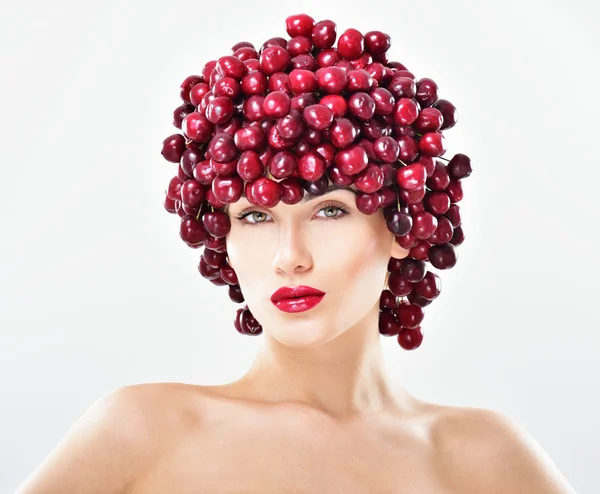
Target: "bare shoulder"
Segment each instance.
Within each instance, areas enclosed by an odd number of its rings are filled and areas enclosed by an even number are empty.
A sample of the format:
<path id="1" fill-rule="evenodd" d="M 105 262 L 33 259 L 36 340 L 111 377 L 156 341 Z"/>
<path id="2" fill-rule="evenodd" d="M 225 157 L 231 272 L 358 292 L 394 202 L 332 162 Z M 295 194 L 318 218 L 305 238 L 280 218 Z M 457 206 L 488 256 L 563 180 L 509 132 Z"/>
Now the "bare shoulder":
<path id="1" fill-rule="evenodd" d="M 162 424 L 173 419 L 174 412 L 169 412 L 164 405 L 166 394 L 173 394 L 177 387 L 159 383 L 130 385 L 114 389 L 97 399 L 72 426 L 61 440 L 18 490 L 16 494 L 51 493 L 65 492 L 115 494 L 127 493 L 139 475 L 160 450 Z"/>
<path id="2" fill-rule="evenodd" d="M 461 492 L 484 492 L 488 494 L 512 492 L 526 492 L 530 494 L 576 494 L 573 489 L 541 446 L 517 421 L 500 412 L 484 408 L 440 407 L 439 434 L 440 456 L 452 482 L 461 488 Z"/>

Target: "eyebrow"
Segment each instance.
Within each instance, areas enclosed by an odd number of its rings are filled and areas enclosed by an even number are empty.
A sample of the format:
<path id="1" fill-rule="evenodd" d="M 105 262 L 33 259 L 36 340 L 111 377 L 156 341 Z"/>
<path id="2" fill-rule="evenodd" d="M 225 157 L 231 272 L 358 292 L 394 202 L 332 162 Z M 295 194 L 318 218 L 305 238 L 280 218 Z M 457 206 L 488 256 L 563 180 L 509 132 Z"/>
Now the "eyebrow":
<path id="1" fill-rule="evenodd" d="M 358 192 L 348 187 L 339 187 L 334 184 L 329 184 L 328 188 L 327 188 L 323 194 L 316 195 L 309 193 L 307 190 L 300 202 L 301 205 L 309 201 L 326 194 L 335 190 L 348 190 L 352 192 L 356 195 Z"/>
<path id="2" fill-rule="evenodd" d="M 344 187 L 339 187 L 331 182 L 328 187 L 323 194 L 314 195 L 309 192 L 305 190 L 304 196 L 298 204 L 304 204 L 312 200 L 327 194 L 333 191 L 338 190 L 347 190 L 351 192 L 356 196 L 359 192 L 348 187 L 350 186 Z M 226 206 L 226 212 L 229 213 L 229 203 Z M 247 201 L 247 196 L 243 192 L 241 197 L 244 197 Z"/>

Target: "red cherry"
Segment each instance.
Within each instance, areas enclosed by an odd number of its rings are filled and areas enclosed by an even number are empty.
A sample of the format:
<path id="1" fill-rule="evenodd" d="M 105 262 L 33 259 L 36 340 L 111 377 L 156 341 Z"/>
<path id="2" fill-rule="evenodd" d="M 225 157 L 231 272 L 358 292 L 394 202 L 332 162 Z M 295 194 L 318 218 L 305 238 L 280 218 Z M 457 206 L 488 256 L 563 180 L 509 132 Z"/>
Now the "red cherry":
<path id="1" fill-rule="evenodd" d="M 453 157 L 448 163 L 447 165 L 450 176 L 455 179 L 462 179 L 467 177 L 471 175 L 472 171 L 472 167 L 470 158 L 466 155 L 461 153 L 456 153 Z"/>
<path id="2" fill-rule="evenodd" d="M 361 172 L 368 166 L 368 157 L 364 148 L 357 144 L 345 149 L 339 150 L 335 156 L 335 163 L 339 168 L 341 172 L 347 175 L 353 175 Z"/>
<path id="3" fill-rule="evenodd" d="M 311 38 L 313 43 L 318 49 L 323 50 L 329 49 L 334 45 L 336 38 L 336 23 L 330 20 L 322 20 L 314 25 L 311 31 Z"/>
<path id="4" fill-rule="evenodd" d="M 355 203 L 358 210 L 362 213 L 367 215 L 371 215 L 377 212 L 381 204 L 381 197 L 376 191 L 375 193 L 365 194 L 361 193 L 357 194 Z"/>
<path id="5" fill-rule="evenodd" d="M 290 86 L 290 82 L 288 73 L 282 72 L 276 72 L 269 77 L 268 84 L 268 89 L 270 92 L 281 91 L 289 95 L 292 93 Z"/>
<path id="6" fill-rule="evenodd" d="M 181 198 L 182 204 L 189 208 L 197 208 L 205 199 L 205 188 L 194 179 L 189 179 L 182 183 L 180 191 L 181 193 Z"/>
<path id="7" fill-rule="evenodd" d="M 369 164 L 365 169 L 356 176 L 354 183 L 357 189 L 367 194 L 369 194 L 380 190 L 383 185 L 383 173 L 380 167 L 374 164 Z"/>
<path id="8" fill-rule="evenodd" d="M 424 316 L 424 312 L 422 308 L 411 304 L 401 304 L 396 311 L 398 322 L 401 326 L 405 328 L 409 328 L 413 329 L 418 327 L 423 320 Z"/>
<path id="9" fill-rule="evenodd" d="M 185 243 L 191 246 L 194 245 L 201 245 L 204 240 L 206 239 L 208 234 L 202 222 L 189 215 L 185 215 L 181 218 L 180 227 L 180 232 L 179 230 L 180 237 Z"/>
<path id="10" fill-rule="evenodd" d="M 417 83 L 417 92 L 414 98 L 418 101 L 422 108 L 429 107 L 437 101 L 438 97 L 438 87 L 436 83 L 432 79 L 428 78 L 421 78 Z"/>
<path id="11" fill-rule="evenodd" d="M 309 70 L 294 69 L 289 73 L 289 81 L 290 89 L 293 94 L 298 94 L 317 91 L 318 83 L 315 73 Z"/>
<path id="12" fill-rule="evenodd" d="M 230 176 L 226 177 L 215 177 L 212 183 L 211 190 L 215 198 L 223 204 L 233 203 L 236 202 L 240 199 L 244 185 L 242 179 L 236 176 Z"/>
<path id="13" fill-rule="evenodd" d="M 412 350 L 416 349 L 421 345 L 423 338 L 420 327 L 412 329 L 408 328 L 401 330 L 397 337 L 397 341 L 402 348 L 406 350 Z"/>
<path id="14" fill-rule="evenodd" d="M 312 33 L 315 23 L 313 18 L 306 14 L 289 15 L 285 20 L 286 31 L 290 37 L 301 36 L 306 36 L 310 37 Z"/>
<path id="15" fill-rule="evenodd" d="M 397 170 L 397 175 L 396 180 L 399 186 L 408 191 L 419 189 L 425 186 L 427 177 L 424 166 L 419 163 L 413 163 L 413 164 L 402 167 Z"/>
<path id="16" fill-rule="evenodd" d="M 242 92 L 246 95 L 250 95 L 254 94 L 258 95 L 262 95 L 266 94 L 268 86 L 268 82 L 267 77 L 262 71 L 258 70 L 251 70 L 242 78 L 241 83 L 241 88 Z"/>
<path id="17" fill-rule="evenodd" d="M 221 211 L 210 211 L 202 215 L 202 221 L 207 232 L 216 238 L 225 237 L 229 233 L 231 226 L 230 218 L 227 214 Z"/>
<path id="18" fill-rule="evenodd" d="M 441 289 L 441 281 L 440 277 L 436 274 L 428 270 L 423 280 L 414 285 L 414 289 L 417 294 L 424 298 L 428 300 L 432 300 L 439 296 Z"/>
<path id="19" fill-rule="evenodd" d="M 407 296 L 413 290 L 413 286 L 400 271 L 395 270 L 391 272 L 388 281 L 388 285 L 391 292 L 395 295 L 401 297 Z"/>
<path id="20" fill-rule="evenodd" d="M 364 39 L 362 34 L 357 29 L 350 28 L 343 32 L 338 39 L 338 51 L 343 58 L 352 59 L 356 58 L 362 54 L 364 47 Z"/>
<path id="21" fill-rule="evenodd" d="M 336 66 L 324 68 L 317 76 L 318 85 L 321 90 L 327 94 L 340 94 L 345 89 L 347 81 L 346 71 Z"/>
<path id="22" fill-rule="evenodd" d="M 438 99 L 432 106 L 437 109 L 442 113 L 443 117 L 443 122 L 442 126 L 439 130 L 444 130 L 448 128 L 452 128 L 456 123 L 458 119 L 458 116 L 456 108 L 452 103 L 447 100 L 443 99 Z"/>
<path id="23" fill-rule="evenodd" d="M 294 154 L 288 151 L 281 151 L 274 155 L 269 162 L 269 170 L 272 176 L 277 179 L 288 177 L 296 170 L 298 163 Z"/>
<path id="24" fill-rule="evenodd" d="M 396 103 L 394 111 L 394 123 L 402 125 L 409 125 L 413 123 L 417 118 L 419 114 L 419 108 L 416 101 L 410 98 L 400 98 Z"/>
<path id="25" fill-rule="evenodd" d="M 378 321 L 379 327 L 379 333 L 385 336 L 394 336 L 398 334 L 402 327 L 399 325 L 393 312 L 389 310 L 384 310 L 380 312 Z"/>
<path id="26" fill-rule="evenodd" d="M 279 185 L 281 189 L 281 201 L 286 204 L 291 205 L 299 203 L 303 197 L 304 193 L 304 190 L 301 185 L 300 181 L 296 178 L 290 178 L 286 178 L 279 182 Z"/>
<path id="27" fill-rule="evenodd" d="M 391 46 L 391 37 L 388 35 L 380 31 L 369 31 L 364 36 L 364 42 L 365 48 L 370 54 L 375 55 L 380 54 L 388 51 Z"/>
<path id="28" fill-rule="evenodd" d="M 429 132 L 424 134 L 423 134 L 419 142 L 419 148 L 421 152 L 429 156 L 442 156 L 446 151 L 446 140 L 444 136 L 439 132 Z"/>
<path id="29" fill-rule="evenodd" d="M 263 109 L 266 117 L 277 118 L 287 115 L 291 107 L 291 98 L 285 92 L 279 91 L 268 93 L 263 102 Z"/>
<path id="30" fill-rule="evenodd" d="M 316 130 L 323 130 L 329 127 L 332 123 L 334 118 L 333 113 L 327 106 L 320 104 L 314 104 L 306 107 L 302 112 L 302 116 L 307 125 Z"/>
<path id="31" fill-rule="evenodd" d="M 413 226 L 411 231 L 417 238 L 425 240 L 429 238 L 435 231 L 438 225 L 437 217 L 426 211 L 420 211 L 413 216 Z"/>
<path id="32" fill-rule="evenodd" d="M 315 181 L 321 178 L 325 173 L 325 161 L 321 155 L 315 152 L 310 152 L 303 156 L 298 161 L 298 173 L 301 179 L 311 181 Z"/>
<path id="33" fill-rule="evenodd" d="M 278 183 L 266 177 L 261 177 L 251 184 L 252 194 L 257 203 L 262 206 L 270 208 L 276 206 L 279 202 L 281 198 L 281 188 Z"/>
<path id="34" fill-rule="evenodd" d="M 341 149 L 348 147 L 353 143 L 358 134 L 357 128 L 353 125 L 351 121 L 345 118 L 335 118 L 332 125 L 329 129 L 329 137 L 331 142 L 336 148 Z"/>
<path id="35" fill-rule="evenodd" d="M 163 140 L 161 153 L 164 158 L 168 161 L 175 163 L 179 163 L 184 152 L 186 148 L 185 145 L 185 139 L 183 135 L 179 134 L 173 134 Z"/>
<path id="36" fill-rule="evenodd" d="M 260 65 L 261 69 L 265 74 L 270 75 L 276 72 L 282 72 L 289 66 L 291 59 L 289 52 L 282 46 L 273 45 L 265 49 L 260 55 Z"/>

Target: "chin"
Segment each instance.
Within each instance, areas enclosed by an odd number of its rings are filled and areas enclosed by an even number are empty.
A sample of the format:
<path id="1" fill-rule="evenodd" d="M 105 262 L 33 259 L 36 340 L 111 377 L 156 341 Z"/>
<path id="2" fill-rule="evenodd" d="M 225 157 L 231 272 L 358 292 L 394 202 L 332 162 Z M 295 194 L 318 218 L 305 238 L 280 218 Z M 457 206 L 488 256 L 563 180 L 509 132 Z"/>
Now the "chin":
<path id="1" fill-rule="evenodd" d="M 263 326 L 263 331 L 283 345 L 294 348 L 309 348 L 318 346 L 326 343 L 339 335 L 331 331 L 331 329 L 326 329 L 317 323 L 308 320 L 306 321 L 284 322 L 276 325 L 277 329 L 273 329 Z"/>

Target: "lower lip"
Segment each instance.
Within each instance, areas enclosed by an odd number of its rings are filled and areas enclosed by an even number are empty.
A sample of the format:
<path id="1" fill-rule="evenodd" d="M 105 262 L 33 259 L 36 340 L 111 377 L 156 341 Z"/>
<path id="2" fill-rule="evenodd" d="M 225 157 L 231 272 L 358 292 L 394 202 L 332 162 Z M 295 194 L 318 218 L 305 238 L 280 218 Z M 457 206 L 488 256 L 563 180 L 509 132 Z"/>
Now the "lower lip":
<path id="1" fill-rule="evenodd" d="M 285 312 L 292 313 L 304 312 L 311 309 L 319 303 L 323 299 L 324 295 L 320 295 L 316 296 L 314 295 L 312 296 L 307 296 L 295 298 L 285 299 L 273 303 L 277 308 Z"/>

